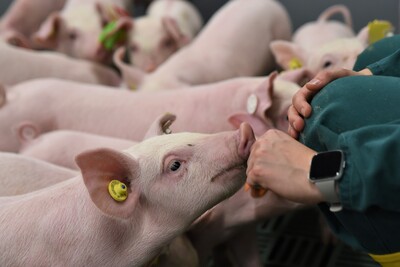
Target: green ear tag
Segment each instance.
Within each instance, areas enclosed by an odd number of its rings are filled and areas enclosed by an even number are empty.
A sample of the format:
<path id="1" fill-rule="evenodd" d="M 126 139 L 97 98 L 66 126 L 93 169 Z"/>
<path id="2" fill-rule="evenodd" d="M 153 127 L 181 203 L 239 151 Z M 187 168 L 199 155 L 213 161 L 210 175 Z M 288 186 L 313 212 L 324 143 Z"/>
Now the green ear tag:
<path id="1" fill-rule="evenodd" d="M 125 40 L 127 36 L 125 30 L 121 29 L 122 30 L 115 31 L 116 25 L 117 25 L 116 21 L 112 21 L 105 26 L 100 34 L 99 39 L 99 40 L 107 50 L 113 50 L 116 44 L 120 42 Z M 111 32 L 116 31 L 113 33 Z"/>

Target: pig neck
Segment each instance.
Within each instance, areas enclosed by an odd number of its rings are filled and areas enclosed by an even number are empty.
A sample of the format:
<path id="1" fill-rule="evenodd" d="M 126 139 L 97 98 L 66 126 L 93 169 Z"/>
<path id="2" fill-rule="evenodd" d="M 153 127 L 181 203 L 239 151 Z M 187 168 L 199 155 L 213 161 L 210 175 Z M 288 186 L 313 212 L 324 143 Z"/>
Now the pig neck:
<path id="1" fill-rule="evenodd" d="M 152 73 L 146 76 L 143 84 L 139 86 L 139 88 L 148 89 L 173 89 L 196 85 L 202 83 L 206 83 L 208 75 L 200 74 L 196 66 L 198 63 L 197 61 L 192 59 L 191 50 L 187 48 L 191 45 L 189 45 L 180 49 L 169 58 L 158 68 Z"/>
<path id="2" fill-rule="evenodd" d="M 163 221 L 155 219 L 145 211 L 136 213 L 129 219 L 124 220 L 112 218 L 103 214 L 92 202 L 80 176 L 49 188 L 25 195 L 16 197 L 14 201 L 6 200 L 4 204 L 0 204 L 0 217 L 4 227 L 0 236 L 6 242 L 0 242 L 0 251 L 24 251 L 27 256 L 23 258 L 19 265 L 29 264 L 34 265 L 50 265 L 55 262 L 67 264 L 71 266 L 129 266 L 141 266 L 151 262 L 174 237 L 178 226 L 167 224 Z M 29 222 L 28 224 L 6 223 L 3 222 L 14 222 L 17 214 L 21 222 Z M 77 257 L 77 250 L 82 252 L 81 257 Z M 1 266 L 4 259 L 7 264 L 7 255 L 0 262 Z M 37 255 L 47 255 L 42 258 Z M 15 255 L 9 257 L 14 260 Z"/>

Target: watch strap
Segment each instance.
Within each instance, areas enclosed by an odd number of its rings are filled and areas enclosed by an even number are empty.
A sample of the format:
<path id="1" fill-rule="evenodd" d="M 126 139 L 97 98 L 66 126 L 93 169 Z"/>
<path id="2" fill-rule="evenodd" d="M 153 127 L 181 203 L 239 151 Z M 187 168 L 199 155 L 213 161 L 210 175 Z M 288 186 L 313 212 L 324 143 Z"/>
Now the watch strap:
<path id="1" fill-rule="evenodd" d="M 317 187 L 323 196 L 326 202 L 330 204 L 330 210 L 334 212 L 339 211 L 342 209 L 341 203 L 338 195 L 336 191 L 336 180 L 329 180 L 325 181 L 319 181 L 315 182 L 316 187 Z"/>

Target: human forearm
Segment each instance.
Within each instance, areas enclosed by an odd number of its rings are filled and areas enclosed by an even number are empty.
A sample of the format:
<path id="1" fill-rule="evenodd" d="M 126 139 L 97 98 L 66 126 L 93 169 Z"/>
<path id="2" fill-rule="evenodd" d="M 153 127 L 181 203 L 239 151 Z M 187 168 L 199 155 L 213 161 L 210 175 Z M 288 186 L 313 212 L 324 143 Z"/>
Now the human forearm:
<path id="1" fill-rule="evenodd" d="M 367 66 L 367 67 L 371 72 L 374 75 L 387 76 L 400 77 L 400 49 L 398 50 L 392 54 L 378 61 Z"/>
<path id="2" fill-rule="evenodd" d="M 400 120 L 387 125 L 376 125 L 368 126 L 344 133 L 339 136 L 339 147 L 345 151 L 346 167 L 342 178 L 339 184 L 339 192 L 342 205 L 346 208 L 362 211 L 373 206 L 378 206 L 385 209 L 396 211 L 400 211 L 400 172 L 398 155 L 400 155 Z"/>

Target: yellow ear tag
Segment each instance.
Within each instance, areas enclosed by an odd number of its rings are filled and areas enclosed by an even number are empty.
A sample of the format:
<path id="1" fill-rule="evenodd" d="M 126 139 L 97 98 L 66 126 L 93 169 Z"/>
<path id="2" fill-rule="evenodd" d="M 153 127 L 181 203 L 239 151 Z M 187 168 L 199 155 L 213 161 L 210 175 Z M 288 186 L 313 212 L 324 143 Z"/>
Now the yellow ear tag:
<path id="1" fill-rule="evenodd" d="M 297 69 L 302 67 L 302 64 L 299 59 L 295 58 L 294 58 L 290 60 L 289 63 L 289 69 L 292 70 Z"/>
<path id="2" fill-rule="evenodd" d="M 113 180 L 109 183 L 108 188 L 109 193 L 113 199 L 119 202 L 125 201 L 128 196 L 127 187 L 126 185 L 118 180 Z"/>
<path id="3" fill-rule="evenodd" d="M 368 23 L 368 40 L 369 44 L 371 44 L 392 34 L 393 32 L 393 28 L 392 24 L 388 21 L 384 20 L 375 20 L 373 21 Z"/>

